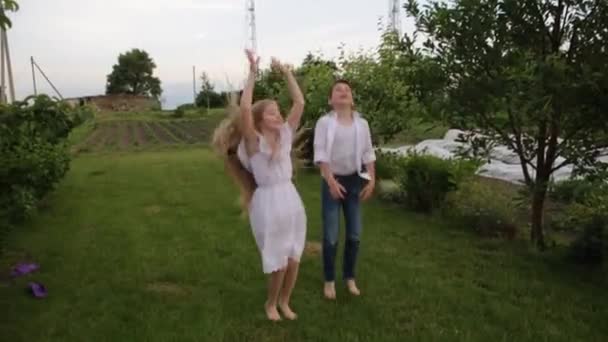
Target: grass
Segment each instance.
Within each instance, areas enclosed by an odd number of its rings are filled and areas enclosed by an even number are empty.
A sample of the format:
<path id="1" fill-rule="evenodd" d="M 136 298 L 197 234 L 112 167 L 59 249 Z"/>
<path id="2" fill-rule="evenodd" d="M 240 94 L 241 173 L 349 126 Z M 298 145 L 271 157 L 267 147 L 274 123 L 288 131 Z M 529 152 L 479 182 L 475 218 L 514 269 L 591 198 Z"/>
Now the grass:
<path id="1" fill-rule="evenodd" d="M 340 286 L 338 303 L 328 303 L 321 298 L 320 255 L 305 255 L 293 305 L 300 315 L 299 321 L 271 324 L 264 319 L 262 307 L 265 296 L 265 281 L 255 245 L 246 221 L 239 216 L 237 196 L 219 161 L 206 149 L 173 150 L 161 152 L 82 154 L 73 163 L 70 173 L 39 214 L 25 226 L 9 236 L 7 253 L 0 259 L 0 268 L 5 271 L 16 261 L 29 258 L 41 264 L 40 272 L 14 282 L 0 281 L 0 328 L 2 340 L 11 341 L 402 341 L 410 340 L 433 341 L 601 341 L 608 337 L 608 301 L 605 274 L 569 267 L 551 254 L 539 255 L 523 243 L 480 239 L 441 220 L 411 214 L 397 207 L 373 201 L 364 208 L 364 231 L 358 279 L 365 296 L 351 299 Z M 301 172 L 297 181 L 308 210 L 310 242 L 320 240 L 319 175 Z M 48 287 L 50 296 L 42 301 L 27 297 L 23 289 L 29 280 L 41 281 Z"/>

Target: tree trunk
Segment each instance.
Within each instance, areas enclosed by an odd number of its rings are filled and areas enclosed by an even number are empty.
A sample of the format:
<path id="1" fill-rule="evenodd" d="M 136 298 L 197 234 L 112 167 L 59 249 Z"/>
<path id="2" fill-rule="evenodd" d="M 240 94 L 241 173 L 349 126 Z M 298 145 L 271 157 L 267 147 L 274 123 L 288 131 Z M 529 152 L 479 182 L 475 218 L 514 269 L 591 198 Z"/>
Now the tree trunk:
<path id="1" fill-rule="evenodd" d="M 531 240 L 540 250 L 544 250 L 546 247 L 544 236 L 544 207 L 546 198 L 548 181 L 548 177 L 544 176 L 544 172 L 537 174 L 536 184 L 533 188 L 531 212 Z"/>

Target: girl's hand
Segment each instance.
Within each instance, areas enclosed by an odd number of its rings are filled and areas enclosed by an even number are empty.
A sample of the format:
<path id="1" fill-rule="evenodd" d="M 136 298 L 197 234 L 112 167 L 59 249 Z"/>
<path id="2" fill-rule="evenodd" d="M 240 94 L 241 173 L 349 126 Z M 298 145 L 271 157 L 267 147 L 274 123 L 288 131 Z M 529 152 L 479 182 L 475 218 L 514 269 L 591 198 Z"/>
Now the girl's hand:
<path id="1" fill-rule="evenodd" d="M 258 71 L 258 66 L 260 61 L 260 57 L 256 56 L 254 52 L 252 50 L 248 49 L 245 50 L 249 63 L 250 67 L 250 71 L 255 73 L 256 72 Z"/>

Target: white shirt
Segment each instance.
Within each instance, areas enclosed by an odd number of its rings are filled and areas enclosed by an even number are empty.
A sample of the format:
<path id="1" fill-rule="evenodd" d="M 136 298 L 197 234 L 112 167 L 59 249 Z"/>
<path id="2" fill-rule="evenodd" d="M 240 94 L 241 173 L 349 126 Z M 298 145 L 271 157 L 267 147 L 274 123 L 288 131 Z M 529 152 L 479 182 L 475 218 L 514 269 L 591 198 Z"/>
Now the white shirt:
<path id="1" fill-rule="evenodd" d="M 331 152 L 329 165 L 333 174 L 343 176 L 351 175 L 358 172 L 358 168 L 356 160 L 356 152 L 355 148 L 356 142 L 356 133 L 354 121 L 349 125 L 337 124 L 335 133 L 333 150 L 332 148 Z"/>
<path id="2" fill-rule="evenodd" d="M 314 160 L 315 164 L 323 163 L 327 163 L 331 165 L 331 159 L 332 153 L 337 144 L 334 143 L 338 126 L 337 113 L 331 112 L 318 120 L 315 127 L 314 144 Z M 369 179 L 369 175 L 362 173 L 362 165 L 374 162 L 376 158 L 372 144 L 371 135 L 368 123 L 359 113 L 355 112 L 353 117 L 354 121 L 355 139 L 354 145 L 355 155 L 355 162 L 357 173 L 363 178 Z"/>

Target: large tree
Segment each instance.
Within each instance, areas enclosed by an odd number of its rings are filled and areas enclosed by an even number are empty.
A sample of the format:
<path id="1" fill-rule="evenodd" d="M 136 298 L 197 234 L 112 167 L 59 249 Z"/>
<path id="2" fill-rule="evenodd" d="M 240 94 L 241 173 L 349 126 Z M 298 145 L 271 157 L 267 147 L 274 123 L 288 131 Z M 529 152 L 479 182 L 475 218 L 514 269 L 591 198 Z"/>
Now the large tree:
<path id="1" fill-rule="evenodd" d="M 158 99 L 162 92 L 161 85 L 161 81 L 153 75 L 156 64 L 146 51 L 134 49 L 123 54 L 119 55 L 117 64 L 113 66 L 113 72 L 107 76 L 106 94 L 127 94 L 151 96 Z"/>
<path id="2" fill-rule="evenodd" d="M 222 107 L 226 105 L 227 94 L 223 94 L 216 91 L 209 77 L 206 72 L 203 72 L 200 77 L 201 83 L 201 88 L 196 98 L 196 103 L 195 103 L 197 107 L 216 108 Z"/>
<path id="3" fill-rule="evenodd" d="M 606 132 L 608 121 L 608 0 L 480 0 L 430 1 L 423 9 L 413 0 L 405 6 L 409 14 L 415 18 L 418 28 L 428 39 L 425 45 L 429 52 L 443 67 L 449 78 L 447 86 L 455 119 L 463 128 L 472 129 L 483 134 L 466 136 L 469 141 L 485 144 L 505 144 L 519 156 L 525 182 L 531 191 L 531 239 L 542 249 L 545 245 L 543 226 L 543 212 L 548 185 L 554 172 L 568 165 L 574 165 L 577 169 L 592 170 L 599 166 L 596 160 L 600 149 L 608 144 Z"/>

